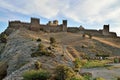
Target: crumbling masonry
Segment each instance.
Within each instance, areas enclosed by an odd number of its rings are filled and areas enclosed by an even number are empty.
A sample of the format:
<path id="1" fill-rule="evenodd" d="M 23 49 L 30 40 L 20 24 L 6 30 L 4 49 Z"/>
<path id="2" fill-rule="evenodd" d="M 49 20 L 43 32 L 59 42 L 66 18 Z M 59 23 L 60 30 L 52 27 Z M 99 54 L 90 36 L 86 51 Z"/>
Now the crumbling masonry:
<path id="1" fill-rule="evenodd" d="M 26 28 L 33 31 L 38 31 L 42 30 L 48 32 L 74 32 L 74 33 L 78 32 L 84 34 L 84 33 L 88 33 L 94 36 L 104 36 L 113 37 L 117 37 L 116 33 L 114 32 L 109 32 L 109 25 L 105 25 L 104 24 L 103 29 L 99 30 L 87 29 L 83 29 L 85 28 L 81 26 L 79 27 L 67 27 L 67 20 L 63 20 L 62 24 L 59 24 L 58 20 L 56 20 L 52 21 L 54 22 L 50 21 L 46 24 L 42 24 L 40 23 L 40 19 L 36 18 L 31 18 L 31 22 L 29 23 L 18 21 L 9 21 L 9 26 L 7 27 L 17 29 L 24 27 L 22 28 Z"/>
<path id="2" fill-rule="evenodd" d="M 40 19 L 36 18 L 31 18 L 31 22 L 29 23 L 27 23 L 19 21 L 10 21 L 9 24 L 10 29 L 11 28 L 18 29 L 23 27 L 29 29 L 33 31 L 38 31 L 42 30 L 48 32 L 62 32 L 60 31 L 66 32 L 67 30 L 67 20 L 63 20 L 63 23 L 59 25 L 57 20 L 54 20 L 53 23 L 50 21 L 46 24 L 42 24 L 40 23 Z"/>

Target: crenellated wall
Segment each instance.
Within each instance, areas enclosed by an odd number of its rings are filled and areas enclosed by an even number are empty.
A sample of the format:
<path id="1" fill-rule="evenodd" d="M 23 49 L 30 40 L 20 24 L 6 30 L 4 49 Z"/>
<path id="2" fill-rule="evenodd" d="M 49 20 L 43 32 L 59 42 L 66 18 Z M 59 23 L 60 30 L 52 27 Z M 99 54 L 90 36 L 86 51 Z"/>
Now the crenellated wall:
<path id="1" fill-rule="evenodd" d="M 9 27 L 15 28 L 16 29 L 20 29 L 18 28 L 22 27 L 22 25 L 20 21 L 9 21 Z"/>
<path id="2" fill-rule="evenodd" d="M 99 30 L 87 29 L 83 29 L 85 28 L 81 26 L 79 27 L 67 27 L 67 20 L 63 20 L 62 24 L 57 24 L 60 23 L 56 20 L 52 21 L 50 21 L 46 24 L 40 24 L 40 19 L 36 18 L 31 18 L 31 22 L 29 23 L 18 21 L 10 21 L 9 24 L 10 29 L 11 28 L 18 29 L 22 27 L 23 28 L 29 29 L 33 31 L 38 31 L 42 30 L 48 32 L 74 32 L 74 33 L 78 32 L 84 34 L 84 33 L 88 33 L 94 36 L 106 36 L 113 37 L 117 37 L 116 33 L 114 32 L 109 32 L 109 23 L 108 25 L 104 25 L 103 28 L 104 29 Z"/>
<path id="3" fill-rule="evenodd" d="M 86 34 L 84 33 L 90 34 L 94 36 L 100 36 L 113 37 L 117 37 L 117 34 L 114 32 L 110 32 L 109 29 L 109 25 L 105 25 L 104 24 L 103 29 L 99 30 L 89 29 L 83 29 L 85 28 L 82 29 L 78 27 L 68 27 L 67 30 L 69 32 L 73 32 L 74 33 L 78 32 L 82 34 Z"/>
<path id="4" fill-rule="evenodd" d="M 58 32 L 65 31 L 66 33 L 67 29 L 67 20 L 63 20 L 63 24 L 61 24 L 59 25 L 57 20 L 54 20 L 52 24 L 49 20 L 48 24 L 44 25 L 46 24 L 40 24 L 40 19 L 36 18 L 31 18 L 31 22 L 29 23 L 27 23 L 19 21 L 10 21 L 9 24 L 10 29 L 11 28 L 18 29 L 22 27 L 29 29 L 33 31 L 38 31 L 43 30 L 49 32 Z"/>
<path id="5" fill-rule="evenodd" d="M 109 30 L 109 23 L 108 25 L 104 25 L 103 27 L 103 31 L 102 34 L 107 36 L 110 35 Z"/>

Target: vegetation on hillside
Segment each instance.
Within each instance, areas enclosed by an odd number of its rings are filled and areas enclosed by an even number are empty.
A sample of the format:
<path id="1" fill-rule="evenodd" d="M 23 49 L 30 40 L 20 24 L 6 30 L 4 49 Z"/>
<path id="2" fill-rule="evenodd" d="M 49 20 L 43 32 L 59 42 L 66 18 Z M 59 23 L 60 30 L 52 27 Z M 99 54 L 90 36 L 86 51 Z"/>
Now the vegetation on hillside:
<path id="1" fill-rule="evenodd" d="M 46 49 L 44 45 L 40 43 L 38 46 L 38 49 L 30 55 L 33 57 L 42 56 L 44 55 L 45 56 L 52 56 L 53 55 L 52 52 L 50 52 Z"/>
<path id="2" fill-rule="evenodd" d="M 0 36 L 0 41 L 3 43 L 7 43 L 7 35 L 5 33 L 1 33 Z"/>
<path id="3" fill-rule="evenodd" d="M 27 71 L 23 74 L 23 78 L 25 78 L 22 80 L 48 80 L 50 77 L 50 73 L 44 70 L 40 69 L 38 70 L 33 70 Z"/>

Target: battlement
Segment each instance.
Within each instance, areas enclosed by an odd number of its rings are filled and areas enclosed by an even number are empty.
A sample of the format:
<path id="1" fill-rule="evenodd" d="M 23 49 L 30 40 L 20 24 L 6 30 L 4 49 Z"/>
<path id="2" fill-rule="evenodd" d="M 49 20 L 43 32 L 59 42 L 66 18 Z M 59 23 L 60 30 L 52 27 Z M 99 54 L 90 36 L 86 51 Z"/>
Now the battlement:
<path id="1" fill-rule="evenodd" d="M 38 18 L 31 18 L 31 24 L 40 24 L 39 21 L 40 23 L 40 19 Z"/>
<path id="2" fill-rule="evenodd" d="M 63 20 L 63 24 L 57 24 L 59 23 L 58 20 L 56 20 L 52 21 L 54 22 L 50 21 L 46 24 L 40 24 L 40 19 L 38 18 L 31 18 L 31 19 L 30 23 L 22 22 L 17 20 L 15 21 L 9 21 L 9 27 L 16 29 L 18 29 L 22 27 L 29 29 L 33 31 L 38 31 L 42 30 L 50 32 L 54 32 L 67 31 L 67 20 Z"/>
<path id="3" fill-rule="evenodd" d="M 110 35 L 109 32 L 109 23 L 108 25 L 104 25 L 103 28 L 103 35 Z"/>
<path id="4" fill-rule="evenodd" d="M 78 27 L 67 27 L 67 20 L 63 20 L 62 23 L 63 24 L 59 24 L 58 20 L 48 21 L 48 23 L 46 24 L 42 24 L 40 23 L 40 19 L 38 18 L 31 18 L 31 19 L 30 23 L 22 22 L 18 20 L 14 21 L 9 21 L 9 27 L 16 29 L 23 28 L 29 29 L 33 31 L 40 31 L 41 30 L 49 32 L 68 32 L 66 31 L 70 32 L 74 32 L 75 34 L 75 32 L 86 33 L 90 33 L 91 35 L 98 36 L 108 36 L 117 37 L 116 33 L 114 32 L 110 32 L 109 29 L 109 24 L 107 25 L 103 25 L 103 29 L 97 30 L 90 29 L 86 29 L 82 26 Z"/>
<path id="5" fill-rule="evenodd" d="M 17 29 L 22 26 L 21 23 L 21 21 L 17 20 L 13 21 L 9 21 L 9 27 L 13 27 L 13 28 Z M 17 27 L 16 28 L 16 26 L 17 26 Z"/>
<path id="6" fill-rule="evenodd" d="M 47 25 L 52 26 L 58 26 L 58 20 L 54 20 L 53 22 L 51 21 L 48 22 Z"/>

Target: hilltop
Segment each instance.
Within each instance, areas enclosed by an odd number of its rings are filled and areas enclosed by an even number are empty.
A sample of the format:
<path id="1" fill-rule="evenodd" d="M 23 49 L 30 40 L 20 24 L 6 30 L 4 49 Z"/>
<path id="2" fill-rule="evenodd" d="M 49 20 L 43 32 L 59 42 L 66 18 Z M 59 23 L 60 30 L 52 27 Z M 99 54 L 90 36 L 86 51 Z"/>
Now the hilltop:
<path id="1" fill-rule="evenodd" d="M 62 64 L 66 65 L 72 68 L 73 68 L 74 65 L 73 62 L 76 58 L 85 59 L 89 57 L 90 58 L 96 58 L 96 55 L 106 55 L 110 57 L 119 56 L 120 56 L 120 38 L 113 36 L 112 37 L 110 36 L 104 37 L 106 36 L 100 36 L 92 35 L 91 33 L 91 36 L 87 33 L 84 34 L 80 32 L 68 32 L 64 31 L 56 32 L 47 32 L 42 30 L 38 31 L 30 30 L 23 27 L 16 29 L 11 26 L 10 28 L 10 26 L 0 35 L 5 34 L 6 34 L 7 38 L 7 40 L 2 40 L 0 43 L 0 75 L 7 78 L 3 79 L 4 80 L 11 80 L 11 77 L 13 80 L 18 79 L 16 80 L 20 80 L 22 79 L 22 75 L 26 70 L 30 70 L 34 68 L 34 64 L 36 61 L 40 61 L 42 64 L 42 69 L 44 69 L 48 71 L 53 74 L 55 69 L 57 65 Z M 32 56 L 32 54 L 36 52 L 39 44 L 45 45 L 44 46 L 46 51 L 50 52 L 52 56 L 49 55 L 45 56 L 46 55 L 40 56 Z M 50 41 L 50 37 L 52 37 L 56 40 L 56 44 L 53 46 L 51 46 Z M 40 43 L 39 41 L 40 39 Z"/>

